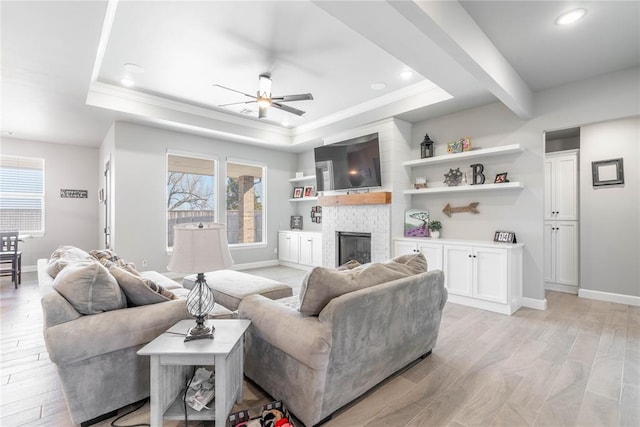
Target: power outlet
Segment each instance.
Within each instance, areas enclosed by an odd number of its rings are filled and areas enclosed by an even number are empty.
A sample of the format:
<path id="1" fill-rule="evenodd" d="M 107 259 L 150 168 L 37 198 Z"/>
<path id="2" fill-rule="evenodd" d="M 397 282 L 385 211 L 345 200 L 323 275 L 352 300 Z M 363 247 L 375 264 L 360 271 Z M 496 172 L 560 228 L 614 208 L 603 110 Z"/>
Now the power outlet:
<path id="1" fill-rule="evenodd" d="M 148 267 L 148 262 L 146 258 L 144 259 L 142 259 L 141 264 L 142 267 L 144 268 Z"/>

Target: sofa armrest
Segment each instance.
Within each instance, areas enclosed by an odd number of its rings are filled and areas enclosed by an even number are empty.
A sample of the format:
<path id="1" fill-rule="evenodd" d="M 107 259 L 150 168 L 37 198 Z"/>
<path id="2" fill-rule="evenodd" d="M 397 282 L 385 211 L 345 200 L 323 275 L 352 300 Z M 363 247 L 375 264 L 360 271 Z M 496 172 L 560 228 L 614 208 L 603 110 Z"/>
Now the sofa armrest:
<path id="1" fill-rule="evenodd" d="M 44 333 L 45 341 L 51 361 L 59 365 L 64 365 L 122 349 L 146 344 L 164 332 L 180 320 L 192 318 L 186 308 L 186 300 L 180 299 L 155 304 L 110 311 L 98 314 L 82 316 L 74 320 L 45 328 Z"/>
<path id="2" fill-rule="evenodd" d="M 329 327 L 319 322 L 316 316 L 304 316 L 299 312 L 278 302 L 267 298 L 261 295 L 252 295 L 243 299 L 238 308 L 239 318 L 249 319 L 252 323 L 249 330 L 267 342 L 304 364 L 315 370 L 325 369 L 327 365 L 332 342 L 332 333 Z"/>

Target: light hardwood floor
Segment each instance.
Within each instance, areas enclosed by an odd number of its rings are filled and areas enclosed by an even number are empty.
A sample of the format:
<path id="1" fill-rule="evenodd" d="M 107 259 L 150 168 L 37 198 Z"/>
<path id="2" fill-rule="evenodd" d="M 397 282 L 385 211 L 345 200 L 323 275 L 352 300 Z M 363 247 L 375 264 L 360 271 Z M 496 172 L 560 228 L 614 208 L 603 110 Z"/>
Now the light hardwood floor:
<path id="1" fill-rule="evenodd" d="M 449 303 L 445 308 L 438 343 L 432 355 L 384 382 L 365 396 L 337 413 L 325 426 L 549 426 L 640 426 L 640 307 L 594 301 L 556 292 L 547 292 L 548 311 L 522 309 L 510 317 Z M 17 290 L 3 279 L 0 290 L 1 320 L 0 354 L 1 364 L 0 426 L 18 426 L 71 426 L 54 366 L 49 360 L 42 337 L 42 319 L 35 273 L 24 274 L 23 285 Z M 304 275 L 295 269 L 278 268 L 255 270 L 255 274 L 292 281 L 298 280 Z M 253 406 L 267 400 L 268 396 L 246 381 L 244 406 Z M 134 414 L 118 422 L 125 425 L 149 421 L 148 404 Z M 96 425 L 102 427 L 110 426 L 111 419 Z"/>

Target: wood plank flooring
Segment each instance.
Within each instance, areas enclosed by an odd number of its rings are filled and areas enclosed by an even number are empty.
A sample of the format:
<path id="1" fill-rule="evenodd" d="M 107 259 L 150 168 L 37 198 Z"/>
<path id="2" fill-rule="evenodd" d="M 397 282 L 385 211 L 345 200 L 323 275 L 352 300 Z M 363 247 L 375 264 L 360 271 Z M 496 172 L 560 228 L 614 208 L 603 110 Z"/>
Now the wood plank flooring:
<path id="1" fill-rule="evenodd" d="M 452 426 L 640 426 L 640 307 L 636 307 L 579 298 L 574 295 L 547 292 L 548 311 L 522 309 L 510 317 L 449 303 L 445 308 L 438 343 L 431 356 L 414 364 L 402 372 L 387 380 L 363 397 L 337 413 L 325 426 Z M 2 280 L 0 290 L 0 350 L 1 364 L 0 425 L 4 427 L 23 426 L 72 426 L 61 391 L 54 365 L 49 360 L 42 336 L 42 317 L 35 273 L 25 273 L 22 287 L 16 291 L 9 281 Z M 305 273 L 284 267 L 256 269 L 251 273 L 296 283 Z M 255 406 L 270 399 L 258 388 L 245 380 L 245 401 L 239 407 Z M 119 424 L 149 423 L 148 402 L 142 409 L 122 420 Z M 110 426 L 111 419 L 95 425 L 101 427 Z M 180 421 L 165 425 L 180 426 Z"/>

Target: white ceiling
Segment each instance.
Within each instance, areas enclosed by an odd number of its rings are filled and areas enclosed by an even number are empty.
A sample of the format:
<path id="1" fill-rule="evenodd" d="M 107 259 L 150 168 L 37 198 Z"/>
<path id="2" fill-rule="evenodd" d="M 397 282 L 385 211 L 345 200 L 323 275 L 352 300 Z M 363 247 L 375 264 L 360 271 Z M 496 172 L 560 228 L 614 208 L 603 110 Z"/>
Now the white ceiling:
<path id="1" fill-rule="evenodd" d="M 532 115 L 532 92 L 640 65 L 640 2 L 484 1 L 440 2 L 384 1 L 260 1 L 141 1 L 31 2 L 1 0 L 2 85 L 2 136 L 97 146 L 114 120 L 127 120 L 298 151 L 332 132 L 392 116 L 414 121 L 499 100 L 523 119 Z M 257 113 L 241 114 L 243 106 L 255 111 L 255 103 L 222 109 L 219 104 L 248 100 L 245 96 L 211 86 L 216 83 L 253 95 L 258 88 L 258 75 L 266 72 L 272 75 L 274 96 L 311 92 L 315 99 L 287 104 L 307 112 L 302 118 L 271 108 L 267 119 L 257 120 Z M 585 18 L 569 28 L 553 24 L 561 12 L 581 6 L 588 10 Z M 136 63 L 144 68 L 144 73 L 126 73 L 124 63 Z M 119 81 L 126 76 L 135 79 L 136 86 L 128 90 Z M 404 81 L 398 73 L 408 68 L 415 72 L 411 78 Z M 386 88 L 375 92 L 369 85 L 384 81 Z"/>

